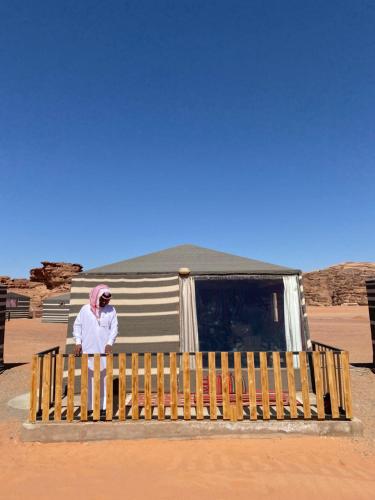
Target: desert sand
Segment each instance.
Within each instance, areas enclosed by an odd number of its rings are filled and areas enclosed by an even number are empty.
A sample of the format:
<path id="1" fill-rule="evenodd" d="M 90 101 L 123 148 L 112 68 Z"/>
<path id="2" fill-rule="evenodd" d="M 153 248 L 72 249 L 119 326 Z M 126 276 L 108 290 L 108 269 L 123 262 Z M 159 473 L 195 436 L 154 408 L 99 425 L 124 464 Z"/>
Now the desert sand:
<path id="1" fill-rule="evenodd" d="M 375 424 L 375 375 L 365 368 L 357 367 L 352 370 L 355 414 L 365 423 L 365 436 L 361 438 L 314 438 L 310 437 L 254 438 L 239 438 L 169 441 L 164 440 L 42 444 L 21 442 L 19 436 L 20 423 L 27 418 L 25 412 L 8 407 L 7 400 L 28 390 L 29 362 L 32 353 L 56 345 L 64 345 L 66 325 L 44 325 L 38 320 L 13 320 L 8 323 L 5 350 L 7 363 L 24 363 L 6 370 L 0 377 L 0 498 L 18 499 L 77 498 L 104 499 L 111 495 L 132 499 L 170 499 L 178 497 L 185 499 L 220 499 L 232 496 L 240 499 L 257 498 L 318 498 L 365 499 L 374 498 L 375 484 L 375 456 L 374 452 Z M 311 335 L 313 339 L 351 350 L 352 362 L 367 363 L 371 360 L 370 334 L 367 307 L 309 308 Z"/>

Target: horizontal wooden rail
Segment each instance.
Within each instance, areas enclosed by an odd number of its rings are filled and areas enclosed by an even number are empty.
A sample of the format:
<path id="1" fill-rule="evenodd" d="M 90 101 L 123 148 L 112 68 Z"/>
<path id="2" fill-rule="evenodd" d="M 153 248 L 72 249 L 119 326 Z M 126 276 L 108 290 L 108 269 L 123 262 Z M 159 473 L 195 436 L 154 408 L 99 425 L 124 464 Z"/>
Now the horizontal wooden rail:
<path id="1" fill-rule="evenodd" d="M 86 354 L 81 356 L 41 353 L 32 357 L 29 421 L 34 422 L 89 420 L 179 420 L 253 420 L 318 419 L 352 419 L 352 408 L 348 353 L 343 351 L 318 350 L 307 352 L 243 352 L 153 353 L 121 353 L 108 355 Z"/>

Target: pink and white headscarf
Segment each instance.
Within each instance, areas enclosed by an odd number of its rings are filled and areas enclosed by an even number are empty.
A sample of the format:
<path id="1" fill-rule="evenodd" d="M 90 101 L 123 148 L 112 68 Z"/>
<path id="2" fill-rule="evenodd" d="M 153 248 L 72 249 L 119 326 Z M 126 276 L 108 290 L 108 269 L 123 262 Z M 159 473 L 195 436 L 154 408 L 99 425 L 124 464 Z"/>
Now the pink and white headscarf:
<path id="1" fill-rule="evenodd" d="M 96 317 L 99 318 L 99 300 L 101 296 L 105 293 L 110 293 L 110 291 L 107 285 L 103 284 L 99 284 L 94 288 L 90 291 L 89 297 L 90 301 L 90 306 L 91 310 Z"/>

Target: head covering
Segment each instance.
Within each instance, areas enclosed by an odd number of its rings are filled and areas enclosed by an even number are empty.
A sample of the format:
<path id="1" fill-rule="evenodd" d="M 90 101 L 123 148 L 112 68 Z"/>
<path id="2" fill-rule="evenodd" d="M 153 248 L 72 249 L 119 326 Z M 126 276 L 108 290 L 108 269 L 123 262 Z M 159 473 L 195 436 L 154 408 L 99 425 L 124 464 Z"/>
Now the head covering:
<path id="1" fill-rule="evenodd" d="M 90 299 L 90 306 L 91 310 L 98 319 L 99 315 L 99 301 L 100 297 L 104 294 L 109 294 L 109 296 L 111 296 L 110 291 L 107 285 L 103 284 L 100 284 L 91 290 L 89 297 Z"/>

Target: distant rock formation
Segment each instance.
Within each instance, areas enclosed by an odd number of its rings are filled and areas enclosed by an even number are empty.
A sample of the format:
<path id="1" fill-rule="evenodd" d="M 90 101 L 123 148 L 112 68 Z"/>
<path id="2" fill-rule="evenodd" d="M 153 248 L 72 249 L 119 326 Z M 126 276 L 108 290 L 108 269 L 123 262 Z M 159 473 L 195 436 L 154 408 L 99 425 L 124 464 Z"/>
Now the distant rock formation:
<path id="1" fill-rule="evenodd" d="M 18 293 L 31 297 L 31 308 L 35 316 L 41 316 L 43 300 L 47 297 L 59 295 L 70 291 L 70 285 L 72 276 L 82 271 L 83 266 L 78 264 L 59 262 L 52 262 L 44 261 L 40 263 L 44 266 L 40 268 L 34 268 L 30 270 L 30 279 L 13 279 L 7 276 L 0 276 L 0 284 L 4 284 L 11 290 Z"/>
<path id="2" fill-rule="evenodd" d="M 363 262 L 365 263 L 347 262 L 346 263 L 335 265 L 322 270 L 319 270 L 303 274 L 303 282 L 305 298 L 308 305 L 321 306 L 344 305 L 367 305 L 367 298 L 366 294 L 365 281 L 371 278 L 375 278 L 375 263 Z"/>
<path id="3" fill-rule="evenodd" d="M 72 276 L 82 271 L 83 267 L 79 264 L 75 264 L 60 262 L 56 262 L 42 261 L 41 263 L 43 267 L 39 268 L 34 268 L 30 270 L 30 282 L 37 282 L 45 284 L 46 287 L 51 290 L 63 285 L 70 284 Z"/>

